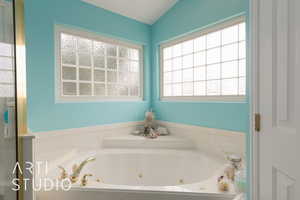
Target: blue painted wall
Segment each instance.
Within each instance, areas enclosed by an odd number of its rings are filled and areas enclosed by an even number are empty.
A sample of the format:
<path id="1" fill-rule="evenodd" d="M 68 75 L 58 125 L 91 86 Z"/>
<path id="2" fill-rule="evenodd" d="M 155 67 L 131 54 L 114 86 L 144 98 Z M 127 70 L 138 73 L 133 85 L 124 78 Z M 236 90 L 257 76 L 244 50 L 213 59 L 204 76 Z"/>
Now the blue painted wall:
<path id="1" fill-rule="evenodd" d="M 248 119 L 249 107 L 247 102 L 240 103 L 232 102 L 170 102 L 159 101 L 159 44 L 164 42 L 186 34 L 214 24 L 228 18 L 242 14 L 246 14 L 248 6 L 248 0 L 181 0 L 152 26 L 152 73 L 151 106 L 154 110 L 158 119 L 167 121 L 183 123 L 208 127 L 248 132 Z"/>
<path id="2" fill-rule="evenodd" d="M 82 2 L 78 0 L 25 0 L 25 15 L 27 55 L 28 121 L 30 129 L 35 132 L 97 125 L 120 122 L 142 120 L 145 112 L 149 107 L 153 107 L 158 119 L 163 120 L 209 127 L 248 132 L 248 103 L 212 102 L 163 102 L 159 100 L 159 50 L 158 46 L 161 43 L 200 29 L 224 19 L 246 12 L 248 0 L 181 0 L 152 26 L 146 25 L 141 23 Z M 54 54 L 54 24 L 62 24 L 137 43 L 145 46 L 144 80 L 145 84 L 144 88 L 145 100 L 141 102 L 105 102 L 83 103 L 55 103 L 54 72 L 55 63 Z"/>
<path id="3" fill-rule="evenodd" d="M 61 129 L 81 127 L 120 122 L 134 121 L 143 119 L 144 113 L 149 107 L 150 103 L 150 51 L 151 27 L 141 23 L 82 2 L 79 0 L 25 0 L 25 16 L 27 64 L 28 114 L 28 120 L 29 128 L 34 132 Z M 54 49 L 54 24 L 62 24 L 71 26 L 114 37 L 144 45 L 145 49 L 144 77 L 145 85 L 144 89 L 145 101 L 137 102 L 108 102 L 86 103 L 59 103 L 55 104 L 54 71 L 55 64 Z"/>

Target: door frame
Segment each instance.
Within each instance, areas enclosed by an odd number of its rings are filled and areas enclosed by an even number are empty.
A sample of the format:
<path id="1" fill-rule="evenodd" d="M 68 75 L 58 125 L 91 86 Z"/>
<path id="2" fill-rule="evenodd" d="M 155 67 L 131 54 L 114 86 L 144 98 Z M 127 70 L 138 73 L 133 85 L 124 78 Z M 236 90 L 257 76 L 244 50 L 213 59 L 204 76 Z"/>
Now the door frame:
<path id="1" fill-rule="evenodd" d="M 260 112 L 259 111 L 259 65 L 258 67 L 259 61 L 259 0 L 249 0 L 249 30 L 250 28 L 249 35 L 249 56 L 249 69 L 248 71 L 250 76 L 249 81 L 249 95 L 250 107 L 250 132 L 249 130 L 250 136 L 250 157 L 248 166 L 250 169 L 250 175 L 249 179 L 250 187 L 250 200 L 259 200 L 259 186 L 258 188 L 259 182 L 259 133 L 255 129 L 255 114 Z"/>

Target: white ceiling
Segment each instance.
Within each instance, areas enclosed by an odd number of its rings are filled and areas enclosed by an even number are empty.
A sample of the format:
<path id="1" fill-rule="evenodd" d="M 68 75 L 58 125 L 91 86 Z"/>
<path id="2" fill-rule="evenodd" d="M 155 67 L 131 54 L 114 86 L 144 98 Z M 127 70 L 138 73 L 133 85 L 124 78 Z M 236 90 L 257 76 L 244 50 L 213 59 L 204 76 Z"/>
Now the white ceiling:
<path id="1" fill-rule="evenodd" d="M 83 1 L 105 9 L 136 20 L 147 24 L 153 24 L 158 19 L 175 4 L 178 0 L 81 0 Z"/>

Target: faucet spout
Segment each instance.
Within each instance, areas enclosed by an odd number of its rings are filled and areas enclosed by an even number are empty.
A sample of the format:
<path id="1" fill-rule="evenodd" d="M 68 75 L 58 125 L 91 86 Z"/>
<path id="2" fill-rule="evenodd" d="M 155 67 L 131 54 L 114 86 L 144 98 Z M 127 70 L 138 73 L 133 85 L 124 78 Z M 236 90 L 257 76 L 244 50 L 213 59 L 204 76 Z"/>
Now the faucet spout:
<path id="1" fill-rule="evenodd" d="M 97 160 L 93 157 L 90 157 L 86 159 L 79 164 L 79 166 L 75 165 L 73 167 L 73 172 L 70 176 L 70 179 L 72 183 L 78 182 L 77 181 L 79 176 L 84 166 L 88 163 Z"/>

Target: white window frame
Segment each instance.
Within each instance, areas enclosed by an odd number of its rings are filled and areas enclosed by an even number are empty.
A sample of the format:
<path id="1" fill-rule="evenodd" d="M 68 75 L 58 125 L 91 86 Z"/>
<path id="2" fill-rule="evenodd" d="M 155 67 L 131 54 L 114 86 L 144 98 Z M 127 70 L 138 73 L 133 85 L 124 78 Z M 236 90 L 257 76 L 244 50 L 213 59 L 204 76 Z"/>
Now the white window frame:
<path id="1" fill-rule="evenodd" d="M 143 101 L 144 95 L 143 96 L 144 82 L 144 69 L 143 71 L 144 65 L 144 49 L 143 45 L 135 44 L 130 42 L 126 42 L 119 39 L 108 37 L 95 33 L 89 32 L 89 31 L 72 28 L 67 27 L 62 25 L 55 25 L 54 29 L 55 47 L 55 103 L 90 102 L 113 101 Z M 61 40 L 60 35 L 63 33 L 88 39 L 95 40 L 102 42 L 107 43 L 114 45 L 119 45 L 125 47 L 137 49 L 139 52 L 139 96 L 79 96 L 62 96 L 62 82 L 61 75 L 62 71 L 61 56 Z"/>
<path id="2" fill-rule="evenodd" d="M 246 87 L 245 85 L 246 94 L 244 95 L 231 95 L 203 96 L 164 96 L 164 70 L 163 49 L 183 42 L 195 39 L 198 37 L 232 26 L 244 22 L 246 23 L 246 19 L 245 16 L 239 16 L 231 19 L 216 23 L 216 24 L 205 28 L 201 30 L 187 35 L 161 44 L 159 50 L 160 59 L 159 57 L 160 69 L 160 73 L 159 77 L 160 85 L 160 100 L 163 101 L 199 101 L 208 102 L 206 101 L 213 102 L 246 102 L 247 96 L 247 65 L 246 68 Z M 247 62 L 247 54 L 246 56 L 246 64 Z M 246 39 L 246 45 L 247 43 L 247 37 Z"/>

